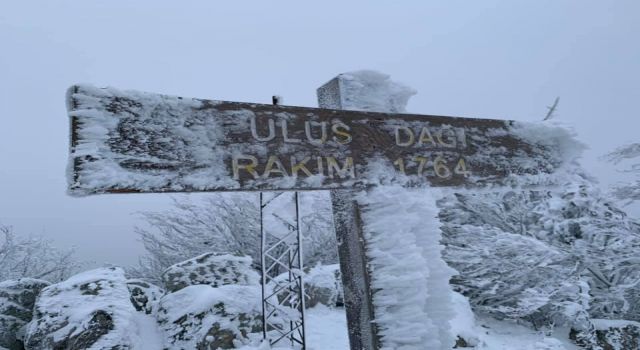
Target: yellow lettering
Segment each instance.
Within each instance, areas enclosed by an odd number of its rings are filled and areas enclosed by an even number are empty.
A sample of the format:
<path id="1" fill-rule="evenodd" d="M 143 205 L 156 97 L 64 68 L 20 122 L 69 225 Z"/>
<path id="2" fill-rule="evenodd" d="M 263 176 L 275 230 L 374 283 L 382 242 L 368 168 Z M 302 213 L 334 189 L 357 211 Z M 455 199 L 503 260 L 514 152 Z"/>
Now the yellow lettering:
<path id="1" fill-rule="evenodd" d="M 305 164 L 310 160 L 310 157 L 306 157 L 302 160 L 301 161 L 296 163 L 295 161 L 295 157 L 292 156 L 290 159 L 291 159 L 291 174 L 293 177 L 297 177 L 299 171 L 301 171 L 307 176 L 312 176 L 312 174 L 308 169 Z"/>
<path id="2" fill-rule="evenodd" d="M 458 130 L 458 137 L 463 149 L 466 148 L 467 148 L 466 136 L 465 129 L 461 128 L 459 129 Z"/>
<path id="3" fill-rule="evenodd" d="M 272 172 L 273 173 L 279 173 L 283 176 L 288 176 L 284 167 L 280 161 L 276 156 L 270 156 L 268 159 L 264 172 L 262 176 L 264 178 L 269 178 Z M 274 166 L 275 164 L 276 168 L 274 170 Z"/>
<path id="4" fill-rule="evenodd" d="M 414 142 L 415 139 L 413 131 L 408 127 L 402 126 L 396 126 L 395 133 L 395 137 L 396 145 L 404 147 L 411 146 Z M 400 130 L 404 130 L 404 131 L 408 137 L 408 141 L 401 141 L 400 132 Z"/>
<path id="5" fill-rule="evenodd" d="M 454 169 L 454 173 L 457 174 L 462 175 L 465 177 L 469 177 L 471 174 L 471 172 L 467 169 L 466 164 L 464 158 L 460 158 L 455 168 Z"/>
<path id="6" fill-rule="evenodd" d="M 445 147 L 450 147 L 455 148 L 456 146 L 456 136 L 454 130 L 447 128 L 446 129 L 442 129 L 439 133 L 435 134 L 439 144 Z M 445 142 L 443 138 L 445 132 L 448 132 L 449 136 L 448 134 L 449 143 Z"/>
<path id="7" fill-rule="evenodd" d="M 394 163 L 394 165 L 396 165 L 401 173 L 404 174 L 406 174 L 405 170 L 404 159 L 402 158 L 398 158 Z"/>
<path id="8" fill-rule="evenodd" d="M 420 145 L 422 145 L 428 142 L 432 144 L 434 146 L 436 146 L 436 143 L 433 138 L 431 133 L 427 127 L 426 126 L 422 128 L 422 129 L 419 136 L 418 143 Z"/>
<path id="9" fill-rule="evenodd" d="M 322 157 L 317 157 L 317 174 L 320 175 L 324 175 L 324 171 L 323 166 Z"/>
<path id="10" fill-rule="evenodd" d="M 264 137 L 260 137 L 257 132 L 256 117 L 252 115 L 250 123 L 250 127 L 251 133 L 254 139 L 258 141 L 269 141 L 274 139 L 275 137 L 275 123 L 273 119 L 269 118 L 268 121 L 268 130 L 269 128 L 268 136 Z"/>
<path id="11" fill-rule="evenodd" d="M 447 166 L 442 156 L 438 156 L 434 161 L 434 169 L 436 176 L 440 177 L 441 178 L 448 178 L 451 176 L 451 172 L 449 168 Z"/>
<path id="12" fill-rule="evenodd" d="M 283 139 L 285 143 L 300 143 L 301 141 L 300 139 L 290 138 L 289 139 L 288 130 L 287 120 L 285 119 L 281 119 L 281 130 L 283 135 Z"/>
<path id="13" fill-rule="evenodd" d="M 349 134 L 350 129 L 351 128 L 347 125 L 339 121 L 332 124 L 332 131 L 335 135 L 333 136 L 333 140 L 338 143 L 341 144 L 347 144 L 351 142 L 352 141 L 352 137 L 350 133 Z M 337 135 L 341 137 L 339 137 L 335 136 Z"/>
<path id="14" fill-rule="evenodd" d="M 323 121 L 323 122 L 319 123 L 321 127 L 321 138 L 319 139 L 314 138 L 311 131 L 311 123 L 316 123 L 312 121 L 305 121 L 305 133 L 308 141 L 312 144 L 314 144 L 321 145 L 325 143 L 327 139 L 327 123 Z"/>
<path id="15" fill-rule="evenodd" d="M 418 175 L 420 176 L 422 175 L 426 164 L 428 160 L 427 158 L 419 156 L 415 157 L 415 160 L 419 162 L 418 169 Z"/>
<path id="16" fill-rule="evenodd" d="M 342 170 L 334 157 L 326 157 L 327 166 L 328 174 L 329 178 L 334 179 L 334 170 L 340 178 L 344 178 L 349 174 L 351 178 L 355 178 L 355 169 L 353 163 L 353 157 L 346 157 Z"/>
<path id="17" fill-rule="evenodd" d="M 238 156 L 233 156 L 232 161 L 233 178 L 236 180 L 240 180 L 240 170 L 244 170 L 254 177 L 255 180 L 259 177 L 257 172 L 256 172 L 255 168 L 258 164 L 257 158 L 253 156 L 247 155 L 236 155 Z M 240 160 L 247 160 L 250 162 L 247 164 L 240 164 Z"/>

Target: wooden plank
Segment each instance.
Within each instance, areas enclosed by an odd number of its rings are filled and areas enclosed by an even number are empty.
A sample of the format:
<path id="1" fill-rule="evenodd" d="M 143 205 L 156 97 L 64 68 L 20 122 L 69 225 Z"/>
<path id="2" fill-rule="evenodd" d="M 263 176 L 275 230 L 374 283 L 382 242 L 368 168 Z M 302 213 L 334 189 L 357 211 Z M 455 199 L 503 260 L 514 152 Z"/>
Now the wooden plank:
<path id="1" fill-rule="evenodd" d="M 341 273 L 350 344 L 350 348 L 356 350 L 372 350 L 379 349 L 379 342 L 374 310 L 372 299 L 373 295 L 370 286 L 370 272 L 367 267 L 366 248 L 366 242 L 363 234 L 360 207 L 354 199 L 354 190 L 331 190 L 331 196 L 335 231 L 337 238 Z"/>
<path id="2" fill-rule="evenodd" d="M 522 126 L 512 121 L 404 114 L 394 114 L 270 105 L 182 98 L 156 94 L 81 86 L 74 86 L 69 90 L 67 103 L 71 120 L 71 151 L 69 183 L 70 194 L 83 195 L 98 193 L 284 190 L 363 188 L 381 183 L 398 183 L 408 186 L 455 186 L 485 184 L 513 174 L 535 174 L 552 171 L 559 166 L 558 157 L 550 157 L 550 146 L 531 142 L 519 134 Z"/>

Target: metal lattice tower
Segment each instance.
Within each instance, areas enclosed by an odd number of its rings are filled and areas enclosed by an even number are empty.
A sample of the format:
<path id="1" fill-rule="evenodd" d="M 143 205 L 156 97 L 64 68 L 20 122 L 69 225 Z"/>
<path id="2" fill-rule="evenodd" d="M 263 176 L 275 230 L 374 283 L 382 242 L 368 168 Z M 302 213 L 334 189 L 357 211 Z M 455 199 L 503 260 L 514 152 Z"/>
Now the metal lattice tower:
<path id="1" fill-rule="evenodd" d="M 260 193 L 261 246 L 263 335 L 272 345 L 279 342 L 288 340 L 293 347 L 304 350 L 306 346 L 305 341 L 305 310 L 304 299 L 302 245 L 300 226 L 299 203 L 298 192 Z"/>

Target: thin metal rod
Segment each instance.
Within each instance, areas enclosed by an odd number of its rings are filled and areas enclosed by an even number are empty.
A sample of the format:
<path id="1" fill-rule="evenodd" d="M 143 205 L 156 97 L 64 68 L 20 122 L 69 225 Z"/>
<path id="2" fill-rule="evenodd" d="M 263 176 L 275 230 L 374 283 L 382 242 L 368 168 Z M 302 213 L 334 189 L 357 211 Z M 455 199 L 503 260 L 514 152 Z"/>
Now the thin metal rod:
<path id="1" fill-rule="evenodd" d="M 266 292 L 265 290 L 267 282 L 266 269 L 265 253 L 266 241 L 266 237 L 264 229 L 264 223 L 263 212 L 264 208 L 263 201 L 263 194 L 261 191 L 259 196 L 260 200 L 260 220 L 261 242 L 261 268 L 262 272 L 261 279 L 262 309 L 262 317 L 263 335 L 263 339 L 267 339 L 267 320 L 265 306 L 265 296 Z"/>
<path id="2" fill-rule="evenodd" d="M 295 192 L 296 219 L 297 229 L 298 266 L 300 271 L 297 277 L 298 279 L 300 295 L 301 324 L 302 349 L 306 350 L 306 335 L 305 328 L 306 324 L 305 319 L 305 293 L 304 284 L 302 278 L 302 272 L 304 271 L 303 260 L 303 252 L 302 231 L 301 227 L 300 204 L 299 193 Z"/>

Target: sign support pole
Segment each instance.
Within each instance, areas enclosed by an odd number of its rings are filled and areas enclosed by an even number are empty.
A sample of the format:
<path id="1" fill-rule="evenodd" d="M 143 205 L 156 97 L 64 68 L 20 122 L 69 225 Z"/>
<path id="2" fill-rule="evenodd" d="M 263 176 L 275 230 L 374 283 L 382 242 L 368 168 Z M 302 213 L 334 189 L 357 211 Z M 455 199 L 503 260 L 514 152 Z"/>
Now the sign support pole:
<path id="1" fill-rule="evenodd" d="M 379 349 L 379 342 L 370 285 L 370 272 L 367 265 L 366 247 L 361 216 L 361 209 L 355 198 L 357 191 L 351 190 L 331 190 L 331 197 L 334 223 L 338 245 L 338 250 L 344 294 L 344 301 L 349 332 L 350 349 L 374 350 Z M 340 88 L 340 79 L 336 77 L 318 89 L 317 94 L 320 108 L 337 109 L 343 109 L 342 98 Z"/>

